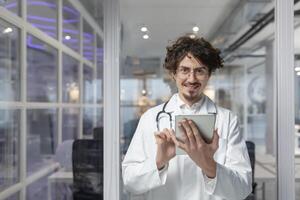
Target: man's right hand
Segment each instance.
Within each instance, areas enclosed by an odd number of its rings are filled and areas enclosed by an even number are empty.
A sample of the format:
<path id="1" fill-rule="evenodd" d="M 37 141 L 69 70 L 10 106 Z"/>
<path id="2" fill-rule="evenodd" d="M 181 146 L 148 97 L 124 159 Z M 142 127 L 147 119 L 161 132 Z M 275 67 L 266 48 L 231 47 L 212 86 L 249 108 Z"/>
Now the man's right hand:
<path id="1" fill-rule="evenodd" d="M 174 134 L 174 131 L 171 129 L 164 129 L 163 131 L 157 132 L 155 133 L 155 137 L 157 145 L 157 150 L 156 161 L 157 167 L 159 170 L 163 168 L 169 161 L 171 159 L 176 156 L 176 150 L 175 145 L 171 137 L 173 136 L 170 134 Z"/>

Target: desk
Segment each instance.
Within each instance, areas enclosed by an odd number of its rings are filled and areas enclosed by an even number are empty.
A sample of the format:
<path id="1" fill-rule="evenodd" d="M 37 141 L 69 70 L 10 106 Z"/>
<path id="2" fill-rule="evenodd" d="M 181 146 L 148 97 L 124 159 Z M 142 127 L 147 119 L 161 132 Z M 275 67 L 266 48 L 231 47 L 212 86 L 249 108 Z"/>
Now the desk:
<path id="1" fill-rule="evenodd" d="M 62 171 L 58 171 L 52 174 L 52 175 L 48 177 L 48 200 L 52 200 L 52 184 L 55 183 L 64 183 L 68 185 L 68 186 L 72 186 L 73 182 L 73 173 L 71 172 Z M 66 190 L 65 192 L 67 192 Z"/>
<path id="2" fill-rule="evenodd" d="M 262 199 L 264 200 L 266 199 L 266 195 L 265 191 L 266 183 L 276 183 L 277 179 L 276 159 L 274 156 L 270 155 L 260 154 L 256 154 L 255 171 L 254 173 L 255 177 L 255 182 L 262 185 Z M 300 157 L 296 156 L 295 157 L 295 180 L 296 182 L 300 182 Z"/>

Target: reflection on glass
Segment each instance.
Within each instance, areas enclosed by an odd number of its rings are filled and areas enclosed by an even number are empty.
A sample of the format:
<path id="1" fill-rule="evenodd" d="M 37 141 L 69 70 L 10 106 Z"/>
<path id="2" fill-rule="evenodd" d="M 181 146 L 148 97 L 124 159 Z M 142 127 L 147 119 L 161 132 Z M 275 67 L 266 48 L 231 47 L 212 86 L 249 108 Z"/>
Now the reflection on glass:
<path id="1" fill-rule="evenodd" d="M 93 122 L 95 114 L 94 113 L 95 109 L 91 108 L 84 108 L 83 111 L 83 138 L 93 138 L 93 129 L 94 127 Z"/>
<path id="2" fill-rule="evenodd" d="M 19 200 L 20 198 L 20 193 L 18 192 L 5 199 L 6 200 Z"/>
<path id="3" fill-rule="evenodd" d="M 20 16 L 20 1 L 18 0 L 7 0 L 3 1 L 4 0 L 0 1 L 0 6 L 5 8 L 11 12 L 19 16 Z"/>
<path id="4" fill-rule="evenodd" d="M 63 43 L 65 44 L 72 49 L 77 52 L 79 52 L 79 48 L 80 40 L 79 36 L 80 14 L 69 2 L 68 0 L 64 0 L 63 3 L 63 33 L 62 35 L 63 39 Z"/>
<path id="5" fill-rule="evenodd" d="M 146 80 L 144 80 L 146 83 L 147 84 L 143 87 L 147 86 L 147 88 L 145 88 L 144 92 L 146 92 L 149 97 L 153 102 L 154 104 L 158 104 L 162 103 L 166 101 L 170 98 L 171 90 L 170 85 L 165 83 L 164 84 L 164 80 L 160 78 L 150 78 Z"/>
<path id="6" fill-rule="evenodd" d="M 79 83 L 79 63 L 77 60 L 66 54 L 63 54 L 63 75 L 62 79 L 63 85 L 62 89 L 63 101 L 64 102 L 74 103 L 78 103 L 80 98 Z"/>
<path id="7" fill-rule="evenodd" d="M 20 145 L 20 110 L 10 109 L 0 109 L 0 175 L 0 192 L 12 185 L 18 182 L 20 178 L 19 172 L 20 164 L 19 159 L 20 161 L 20 153 L 19 149 Z"/>
<path id="8" fill-rule="evenodd" d="M 0 101 L 20 101 L 20 52 L 19 54 L 20 45 L 19 36 L 20 30 L 14 26 L 0 19 L 0 89 L 1 93 L 0 97 Z"/>
<path id="9" fill-rule="evenodd" d="M 86 65 L 84 65 L 83 72 L 83 102 L 86 103 L 93 103 L 94 95 L 93 78 L 93 72 L 94 70 L 90 67 Z"/>
<path id="10" fill-rule="evenodd" d="M 47 44 L 29 34 L 27 37 L 27 100 L 33 102 L 31 101 L 38 102 L 56 102 L 57 100 L 57 50 Z"/>
<path id="11" fill-rule="evenodd" d="M 31 109 L 27 111 L 27 176 L 31 174 L 36 172 L 46 166 L 47 166 L 53 162 L 52 158 L 55 152 L 57 145 L 57 109 Z"/>
<path id="12" fill-rule="evenodd" d="M 34 182 L 27 186 L 26 191 L 26 199 L 29 200 L 42 200 L 42 199 L 46 200 L 48 197 L 47 198 L 48 190 L 48 183 L 47 178 L 49 177 L 44 177 Z"/>
<path id="13" fill-rule="evenodd" d="M 103 107 L 99 108 L 97 108 L 96 111 L 96 126 L 99 127 L 103 127 Z"/>
<path id="14" fill-rule="evenodd" d="M 79 128 L 79 119 L 80 109 L 78 108 L 65 108 L 63 109 L 62 124 L 62 141 L 67 140 L 73 139 L 77 139 L 78 138 Z"/>
<path id="15" fill-rule="evenodd" d="M 98 36 L 97 37 L 97 50 L 96 54 L 97 62 L 97 72 L 96 85 L 97 91 L 96 89 L 97 95 L 97 103 L 99 103 L 103 102 L 103 65 L 104 67 L 103 60 L 103 43 L 102 39 Z"/>
<path id="16" fill-rule="evenodd" d="M 120 95 L 121 103 L 124 104 L 137 104 L 139 96 L 141 96 L 142 92 L 142 81 L 138 79 L 121 79 L 120 81 L 121 83 L 120 82 L 121 91 L 120 89 L 121 94 Z"/>
<path id="17" fill-rule="evenodd" d="M 94 39 L 94 35 L 92 27 L 84 20 L 83 21 L 83 55 L 84 57 L 92 62 L 94 62 L 94 43 L 95 45 Z"/>
<path id="18" fill-rule="evenodd" d="M 40 1 L 28 0 L 27 3 L 27 20 L 34 26 L 53 38 L 57 38 L 57 24 L 58 26 L 57 19 L 57 0 L 46 0 Z"/>

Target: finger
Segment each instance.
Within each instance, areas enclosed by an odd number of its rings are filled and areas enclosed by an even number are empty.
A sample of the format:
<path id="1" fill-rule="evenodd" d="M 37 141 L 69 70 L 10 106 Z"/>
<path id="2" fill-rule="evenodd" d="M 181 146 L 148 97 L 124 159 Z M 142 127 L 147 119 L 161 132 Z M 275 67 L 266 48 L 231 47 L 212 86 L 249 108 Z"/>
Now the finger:
<path id="1" fill-rule="evenodd" d="M 162 131 L 161 131 L 159 135 L 165 140 L 167 140 L 167 137 L 165 133 L 165 129 Z"/>
<path id="2" fill-rule="evenodd" d="M 163 137 L 162 139 L 160 134 L 155 134 L 155 138 L 156 144 L 160 144 L 164 141 Z"/>
<path id="3" fill-rule="evenodd" d="M 188 124 L 188 120 L 184 120 L 182 124 L 183 124 L 184 129 L 186 130 L 186 134 L 189 140 L 190 145 L 191 149 L 194 149 L 196 146 L 196 142 L 194 134 L 189 123 Z"/>
<path id="4" fill-rule="evenodd" d="M 182 122 L 179 122 L 178 125 L 178 127 L 181 133 L 182 137 L 178 138 L 178 140 L 179 140 L 186 144 L 189 144 L 189 140 L 187 135 L 186 132 L 185 128 L 183 127 Z"/>
<path id="5" fill-rule="evenodd" d="M 189 120 L 189 123 L 192 130 L 194 134 L 196 142 L 197 145 L 201 145 L 205 143 L 205 142 L 201 136 L 198 128 L 195 123 L 191 120 Z"/>
<path id="6" fill-rule="evenodd" d="M 170 129 L 166 129 L 165 132 L 164 132 L 167 138 L 168 143 L 169 142 L 172 142 L 171 134 Z"/>

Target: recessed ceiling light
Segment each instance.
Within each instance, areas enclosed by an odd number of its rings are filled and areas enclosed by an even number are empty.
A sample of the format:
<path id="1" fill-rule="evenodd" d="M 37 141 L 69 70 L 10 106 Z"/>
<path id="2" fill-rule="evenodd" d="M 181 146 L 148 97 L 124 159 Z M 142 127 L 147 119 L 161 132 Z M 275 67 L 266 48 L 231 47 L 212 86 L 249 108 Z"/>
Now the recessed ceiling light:
<path id="1" fill-rule="evenodd" d="M 4 34 L 12 32 L 14 30 L 10 27 L 7 27 L 7 28 L 3 30 L 3 32 Z"/>
<path id="2" fill-rule="evenodd" d="M 296 72 L 300 71 L 300 67 L 295 67 L 295 71 L 298 71 Z"/>
<path id="3" fill-rule="evenodd" d="M 148 31 L 147 27 L 144 26 L 143 28 L 142 26 L 140 30 L 143 32 L 147 32 Z"/>
<path id="4" fill-rule="evenodd" d="M 298 73 L 297 71 L 297 76 L 300 76 L 300 70 Z"/>
<path id="5" fill-rule="evenodd" d="M 191 33 L 190 38 L 194 39 L 196 37 L 193 33 L 192 35 Z"/>
<path id="6" fill-rule="evenodd" d="M 149 39 L 149 35 L 145 34 L 144 36 L 143 34 L 143 39 Z"/>
<path id="7" fill-rule="evenodd" d="M 195 26 L 194 26 L 192 30 L 195 32 L 198 32 L 199 31 L 199 27 Z"/>
<path id="8" fill-rule="evenodd" d="M 67 35 L 65 37 L 66 40 L 70 40 L 71 38 L 71 36 Z"/>

